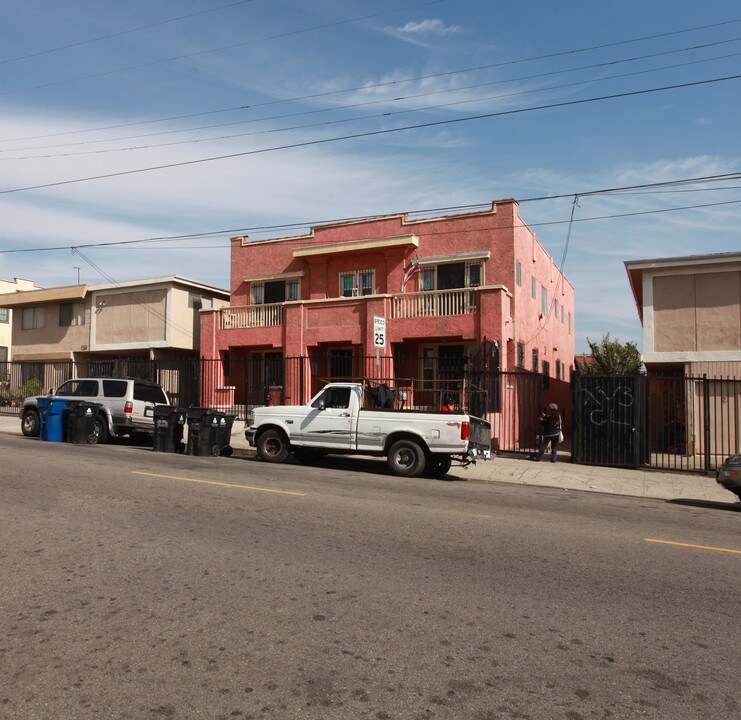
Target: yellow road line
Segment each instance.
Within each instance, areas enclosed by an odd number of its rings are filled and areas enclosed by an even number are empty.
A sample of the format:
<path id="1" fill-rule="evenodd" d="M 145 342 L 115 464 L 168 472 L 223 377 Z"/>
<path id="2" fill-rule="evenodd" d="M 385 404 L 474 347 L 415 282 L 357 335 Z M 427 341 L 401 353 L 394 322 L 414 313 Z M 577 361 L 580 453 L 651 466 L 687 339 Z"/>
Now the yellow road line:
<path id="1" fill-rule="evenodd" d="M 736 550 L 732 549 L 698 545 L 693 544 L 669 541 L 648 538 L 644 538 L 644 541 L 648 542 L 664 544 L 676 546 L 723 552 L 738 554 L 741 554 L 741 550 Z"/>
<path id="2" fill-rule="evenodd" d="M 300 496 L 305 496 L 305 493 L 287 491 L 265 488 L 214 481 L 212 481 L 159 474 L 146 472 L 132 471 L 132 474 L 184 481 L 203 484 L 260 491 L 272 493 Z"/>

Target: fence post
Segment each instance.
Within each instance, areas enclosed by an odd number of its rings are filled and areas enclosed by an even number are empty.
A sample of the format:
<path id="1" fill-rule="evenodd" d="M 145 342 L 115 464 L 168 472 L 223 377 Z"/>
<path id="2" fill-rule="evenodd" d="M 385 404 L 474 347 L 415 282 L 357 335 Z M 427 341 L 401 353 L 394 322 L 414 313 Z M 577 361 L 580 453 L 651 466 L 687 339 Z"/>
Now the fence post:
<path id="1" fill-rule="evenodd" d="M 711 467 L 710 441 L 711 437 L 710 420 L 710 403 L 709 382 L 706 373 L 702 375 L 703 382 L 703 402 L 704 416 L 703 421 L 704 425 L 703 429 L 705 452 L 704 450 L 705 470 L 705 474 L 710 475 Z"/>

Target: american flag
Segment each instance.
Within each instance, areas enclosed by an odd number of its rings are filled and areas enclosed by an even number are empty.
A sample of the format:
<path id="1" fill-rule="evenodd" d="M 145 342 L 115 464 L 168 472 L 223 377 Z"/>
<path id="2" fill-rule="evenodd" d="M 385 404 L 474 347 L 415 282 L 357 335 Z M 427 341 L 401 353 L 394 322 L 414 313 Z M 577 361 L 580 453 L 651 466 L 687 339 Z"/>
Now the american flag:
<path id="1" fill-rule="evenodd" d="M 411 261 L 409 266 L 404 273 L 401 283 L 401 292 L 404 292 L 406 286 L 408 282 L 415 274 L 419 272 L 420 268 L 418 258 Z"/>

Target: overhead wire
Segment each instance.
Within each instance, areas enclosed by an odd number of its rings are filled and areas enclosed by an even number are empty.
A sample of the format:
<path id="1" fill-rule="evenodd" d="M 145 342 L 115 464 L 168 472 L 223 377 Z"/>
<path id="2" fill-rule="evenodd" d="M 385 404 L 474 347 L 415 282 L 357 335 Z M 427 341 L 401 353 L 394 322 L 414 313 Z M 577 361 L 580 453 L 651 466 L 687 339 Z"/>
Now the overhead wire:
<path id="1" fill-rule="evenodd" d="M 590 50 L 663 37 L 664 33 L 638 39 L 621 41 L 591 48 L 562 51 L 556 54 L 511 60 L 442 72 L 361 85 L 348 88 L 242 105 L 227 108 L 105 126 L 17 138 L 0 139 L 0 142 L 15 142 L 84 133 L 184 119 L 222 113 L 233 112 L 279 104 L 290 103 L 359 91 L 365 91 L 412 82 L 433 79 L 510 65 L 519 64 L 561 55 L 566 55 L 584 52 Z M 520 77 L 515 80 L 535 79 L 555 74 L 612 65 L 671 54 L 696 50 L 738 41 L 738 38 L 726 40 L 613 61 L 608 61 L 582 67 Z M 680 34 L 707 28 L 707 25 L 674 32 L 669 34 Z M 272 119 L 295 116 L 296 114 L 274 116 L 266 119 Z M 739 19 L 720 23 L 722 25 L 741 22 Z M 227 123 L 208 127 L 222 127 L 235 123 Z M 122 139 L 129 139 L 143 136 L 135 134 Z M 249 119 L 247 123 L 266 118 Z M 513 80 L 502 80 L 501 82 L 509 82 Z"/>
<path id="2" fill-rule="evenodd" d="M 710 62 L 740 56 L 740 52 L 725 55 L 595 78 L 589 78 L 575 82 L 541 87 L 517 92 L 475 97 L 443 104 L 396 110 L 374 114 L 331 120 L 315 123 L 201 138 L 194 138 L 164 143 L 74 152 L 8 157 L 4 157 L 5 153 L 24 152 L 31 150 L 81 146 L 123 140 L 193 132 L 200 130 L 263 122 L 276 119 L 351 109 L 372 105 L 387 104 L 418 98 L 464 91 L 483 87 L 604 66 L 604 63 L 542 74 L 445 89 L 387 99 L 381 99 L 330 108 L 316 109 L 267 118 L 258 118 L 192 128 L 175 129 L 153 133 L 115 138 L 108 138 L 25 148 L 0 148 L 0 160 L 12 161 L 17 160 L 44 159 L 151 149 L 278 133 L 361 121 L 370 119 L 387 118 L 400 115 L 425 112 L 475 103 L 479 103 L 599 83 Z M 629 59 L 606 64 L 612 65 L 633 60 Z M 732 42 L 739 42 L 741 38 L 736 38 Z"/>

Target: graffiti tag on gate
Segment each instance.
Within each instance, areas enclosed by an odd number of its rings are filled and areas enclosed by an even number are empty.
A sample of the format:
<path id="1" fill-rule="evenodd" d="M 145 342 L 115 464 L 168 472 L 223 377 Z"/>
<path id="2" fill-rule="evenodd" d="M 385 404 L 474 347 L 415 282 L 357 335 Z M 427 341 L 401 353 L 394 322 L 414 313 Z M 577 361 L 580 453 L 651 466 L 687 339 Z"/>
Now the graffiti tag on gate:
<path id="1" fill-rule="evenodd" d="M 633 427 L 634 422 L 625 420 L 633 415 L 627 411 L 634 406 L 633 388 L 627 386 L 618 386 L 610 394 L 600 387 L 594 394 L 588 390 L 583 391 L 585 398 L 583 405 L 589 420 L 593 425 L 602 426 L 608 423 L 629 427 Z"/>

